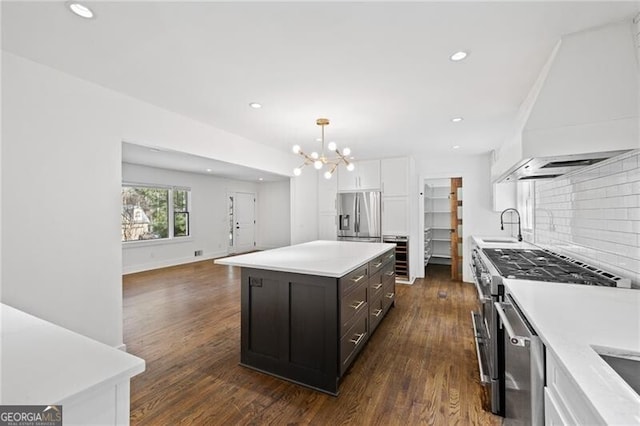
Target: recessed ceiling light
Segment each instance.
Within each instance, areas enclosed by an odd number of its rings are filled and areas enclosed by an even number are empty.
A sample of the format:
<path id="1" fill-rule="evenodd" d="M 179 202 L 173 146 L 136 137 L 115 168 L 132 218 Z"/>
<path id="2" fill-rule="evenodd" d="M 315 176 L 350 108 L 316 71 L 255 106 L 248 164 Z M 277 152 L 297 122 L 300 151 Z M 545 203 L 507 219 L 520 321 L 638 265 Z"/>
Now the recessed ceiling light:
<path id="1" fill-rule="evenodd" d="M 450 60 L 455 61 L 460 61 L 464 59 L 468 56 L 467 52 L 462 51 L 458 51 L 450 56 Z"/>
<path id="2" fill-rule="evenodd" d="M 81 17 L 87 19 L 91 19 L 95 16 L 94 15 L 93 11 L 86 6 L 80 3 L 74 2 L 70 2 L 68 6 L 72 12 Z"/>
<path id="3" fill-rule="evenodd" d="M 261 181 L 265 180 L 261 177 L 257 180 Z"/>
<path id="4" fill-rule="evenodd" d="M 455 117 L 450 120 L 453 122 L 457 122 L 455 123 L 463 121 L 463 117 Z"/>
<path id="5" fill-rule="evenodd" d="M 251 108 L 258 109 L 262 108 L 262 104 L 256 102 L 253 102 L 249 103 L 249 105 Z"/>
<path id="6" fill-rule="evenodd" d="M 208 172 L 212 172 L 212 169 L 208 168 L 205 170 Z"/>
<path id="7" fill-rule="evenodd" d="M 451 148 L 455 149 L 459 149 L 461 147 L 459 145 L 455 145 Z"/>

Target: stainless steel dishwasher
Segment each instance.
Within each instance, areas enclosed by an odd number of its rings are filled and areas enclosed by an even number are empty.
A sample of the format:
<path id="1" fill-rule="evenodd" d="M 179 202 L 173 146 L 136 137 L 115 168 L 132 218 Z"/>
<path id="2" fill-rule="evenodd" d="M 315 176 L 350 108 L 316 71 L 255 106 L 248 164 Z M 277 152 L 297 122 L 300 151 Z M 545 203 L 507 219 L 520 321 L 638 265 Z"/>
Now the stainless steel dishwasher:
<path id="1" fill-rule="evenodd" d="M 505 370 L 505 425 L 527 425 L 540 426 L 544 424 L 544 346 L 535 331 L 527 321 L 510 294 L 506 293 L 504 302 L 495 302 L 495 306 L 500 318 L 501 325 L 504 330 Z"/>

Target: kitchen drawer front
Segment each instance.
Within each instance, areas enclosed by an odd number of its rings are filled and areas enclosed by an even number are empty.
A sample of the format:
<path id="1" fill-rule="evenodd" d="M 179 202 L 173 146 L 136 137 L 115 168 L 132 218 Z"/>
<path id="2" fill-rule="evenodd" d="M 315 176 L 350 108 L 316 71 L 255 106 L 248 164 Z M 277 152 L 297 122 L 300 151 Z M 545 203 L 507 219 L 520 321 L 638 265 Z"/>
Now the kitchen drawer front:
<path id="1" fill-rule="evenodd" d="M 340 339 L 340 376 L 342 376 L 354 359 L 357 354 L 366 343 L 368 339 L 368 311 L 364 311 L 355 316 L 355 321 L 344 336 Z"/>
<path id="2" fill-rule="evenodd" d="M 344 295 L 348 293 L 353 289 L 362 283 L 367 281 L 369 276 L 368 271 L 368 264 L 367 264 L 360 267 L 339 279 L 339 286 L 341 290 L 340 294 Z"/>
<path id="3" fill-rule="evenodd" d="M 384 315 L 384 311 L 383 298 L 379 297 L 369 303 L 369 324 L 370 334 L 372 334 L 380 323 Z"/>
<path id="4" fill-rule="evenodd" d="M 384 254 L 379 256 L 373 260 L 369 262 L 369 271 L 370 277 L 379 271 L 380 271 L 385 264 L 386 258 L 388 257 L 387 254 Z"/>
<path id="5" fill-rule="evenodd" d="M 385 253 L 381 256 L 383 261 L 383 265 L 389 264 L 395 264 L 395 249 L 394 249 Z"/>
<path id="6" fill-rule="evenodd" d="M 367 295 L 368 285 L 368 281 L 359 283 L 361 284 L 351 292 L 341 298 L 340 305 L 340 321 L 341 325 L 340 334 L 342 337 L 352 325 L 355 320 L 355 317 L 361 312 L 368 311 Z"/>
<path id="7" fill-rule="evenodd" d="M 603 424 L 602 420 L 586 397 L 582 393 L 569 375 L 559 363 L 553 354 L 547 348 L 546 353 L 546 376 L 547 386 L 553 391 L 552 395 L 558 405 L 565 407 L 564 414 L 575 424 Z"/>
<path id="8" fill-rule="evenodd" d="M 386 281 L 383 286 L 383 294 L 382 298 L 383 306 L 383 311 L 385 315 L 386 313 L 395 300 L 395 281 Z"/>
<path id="9" fill-rule="evenodd" d="M 390 263 L 386 265 L 385 265 L 381 272 L 382 274 L 382 281 L 383 283 L 394 282 L 395 284 L 395 267 L 394 263 Z"/>
<path id="10" fill-rule="evenodd" d="M 383 290 L 383 277 L 384 279 L 383 271 L 380 271 L 373 275 L 369 279 L 369 286 L 368 301 L 370 301 L 381 297 Z"/>
<path id="11" fill-rule="evenodd" d="M 566 411 L 566 407 L 561 402 L 553 389 L 545 386 L 544 391 L 544 406 L 545 414 L 544 416 L 545 426 L 568 426 L 577 424 L 577 421 Z"/>

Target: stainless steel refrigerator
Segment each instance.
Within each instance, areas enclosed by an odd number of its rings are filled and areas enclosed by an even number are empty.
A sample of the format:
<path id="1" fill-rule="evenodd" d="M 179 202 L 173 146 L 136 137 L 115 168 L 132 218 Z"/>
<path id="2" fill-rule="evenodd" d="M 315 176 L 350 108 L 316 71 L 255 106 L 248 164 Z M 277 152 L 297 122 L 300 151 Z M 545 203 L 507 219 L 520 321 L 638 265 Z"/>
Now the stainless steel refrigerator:
<path id="1" fill-rule="evenodd" d="M 381 242 L 381 192 L 376 192 L 368 191 L 366 192 L 338 193 L 337 197 L 338 205 L 338 240 L 372 242 Z"/>

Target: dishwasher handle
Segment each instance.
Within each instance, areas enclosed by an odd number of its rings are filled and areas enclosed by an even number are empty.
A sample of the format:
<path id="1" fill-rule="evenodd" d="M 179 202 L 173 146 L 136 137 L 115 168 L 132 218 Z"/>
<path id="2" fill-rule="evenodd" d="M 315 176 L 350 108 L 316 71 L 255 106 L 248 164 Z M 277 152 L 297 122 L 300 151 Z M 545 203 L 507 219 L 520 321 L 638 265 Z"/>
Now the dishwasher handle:
<path id="1" fill-rule="evenodd" d="M 528 337 L 520 336 L 516 334 L 508 319 L 503 307 L 504 306 L 512 306 L 511 304 L 503 302 L 494 302 L 494 305 L 500 318 L 503 325 L 508 335 L 511 344 L 517 346 L 525 347 L 530 340 Z"/>

